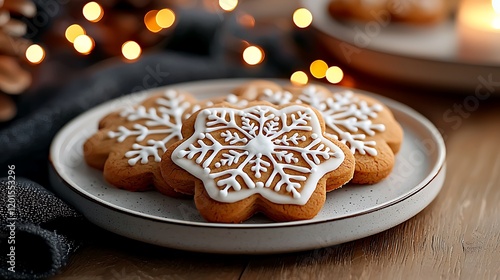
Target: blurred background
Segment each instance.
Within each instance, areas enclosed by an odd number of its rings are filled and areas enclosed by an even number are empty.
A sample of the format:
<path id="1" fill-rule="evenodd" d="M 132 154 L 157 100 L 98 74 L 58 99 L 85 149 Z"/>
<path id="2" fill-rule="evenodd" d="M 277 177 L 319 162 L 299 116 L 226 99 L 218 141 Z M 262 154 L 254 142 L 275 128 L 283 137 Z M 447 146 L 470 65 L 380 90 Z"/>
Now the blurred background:
<path id="1" fill-rule="evenodd" d="M 189 64 L 194 59 L 210 60 L 210 64 L 233 68 L 238 76 L 291 76 L 290 71 L 303 68 L 303 61 L 299 61 L 298 48 L 308 42 L 301 41 L 300 28 L 295 24 L 310 25 L 300 21 L 307 21 L 310 14 L 298 15 L 297 24 L 293 23 L 292 15 L 299 4 L 267 3 L 263 1 L 251 1 L 240 3 L 236 0 L 125 0 L 79 1 L 57 0 L 5 0 L 1 7 L 0 34 L 0 126 L 4 127 L 14 120 L 29 114 L 57 95 L 59 90 L 73 81 L 113 66 L 127 66 L 139 62 L 143 57 L 168 52 L 182 58 L 189 56 L 184 64 Z M 156 68 L 152 79 L 128 89 L 134 91 L 169 83 L 161 80 L 163 71 Z"/>

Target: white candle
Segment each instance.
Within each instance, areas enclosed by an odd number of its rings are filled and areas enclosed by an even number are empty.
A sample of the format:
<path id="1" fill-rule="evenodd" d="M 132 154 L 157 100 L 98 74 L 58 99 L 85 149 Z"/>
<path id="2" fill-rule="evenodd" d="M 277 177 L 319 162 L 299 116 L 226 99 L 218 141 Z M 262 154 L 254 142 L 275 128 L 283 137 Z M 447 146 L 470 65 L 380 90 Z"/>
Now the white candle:
<path id="1" fill-rule="evenodd" d="M 500 64 L 500 0 L 465 0 L 461 3 L 457 19 L 458 23 L 460 58 L 466 61 L 476 63 L 483 63 L 495 65 Z"/>

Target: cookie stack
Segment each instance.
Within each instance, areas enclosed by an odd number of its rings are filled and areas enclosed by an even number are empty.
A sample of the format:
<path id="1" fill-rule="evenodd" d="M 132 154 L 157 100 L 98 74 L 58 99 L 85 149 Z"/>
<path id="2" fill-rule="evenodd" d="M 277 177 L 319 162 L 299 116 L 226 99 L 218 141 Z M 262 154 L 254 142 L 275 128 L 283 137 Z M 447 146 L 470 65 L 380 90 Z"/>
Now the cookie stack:
<path id="1" fill-rule="evenodd" d="M 326 200 L 325 194 L 350 182 L 354 184 L 375 184 L 390 174 L 403 137 L 403 131 L 387 107 L 373 98 L 348 90 L 333 92 L 322 86 L 284 87 L 273 82 L 257 80 L 243 85 L 224 97 L 212 100 L 198 100 L 189 94 L 170 89 L 152 96 L 141 103 L 110 114 L 100 121 L 98 131 L 84 143 L 84 156 L 88 165 L 103 170 L 103 177 L 116 187 L 131 191 L 155 189 L 168 196 L 193 198 L 201 215 L 209 222 L 239 223 L 260 212 L 275 221 L 286 221 L 311 219 L 320 211 Z"/>

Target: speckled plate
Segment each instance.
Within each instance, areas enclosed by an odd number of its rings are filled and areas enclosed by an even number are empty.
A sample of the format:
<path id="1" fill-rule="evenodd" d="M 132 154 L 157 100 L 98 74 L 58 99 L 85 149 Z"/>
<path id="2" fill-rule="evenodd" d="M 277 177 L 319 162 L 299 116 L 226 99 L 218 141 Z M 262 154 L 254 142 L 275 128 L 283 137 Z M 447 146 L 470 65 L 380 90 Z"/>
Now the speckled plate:
<path id="1" fill-rule="evenodd" d="M 79 116 L 65 126 L 54 139 L 51 148 L 51 180 L 54 190 L 82 213 L 92 222 L 105 229 L 130 238 L 162 246 L 199 252 L 256 254 L 290 252 L 324 247 L 354 240 L 384 231 L 409 219 L 426 207 L 439 193 L 445 178 L 445 145 L 437 129 L 426 119 L 410 108 L 395 101 L 371 94 L 389 106 L 404 129 L 405 136 L 401 150 L 397 156 L 394 171 L 387 179 L 378 184 L 367 186 L 346 186 L 328 194 L 326 203 L 318 215 L 312 220 L 275 223 L 263 217 L 255 217 L 241 224 L 230 224 L 208 223 L 198 214 L 191 200 L 173 199 L 156 192 L 130 192 L 114 188 L 104 180 L 101 172 L 87 166 L 83 159 L 82 145 L 86 139 L 96 131 L 98 122 L 104 115 L 126 104 L 144 99 L 149 93 L 145 92 L 120 98 L 101 105 Z M 208 98 L 223 95 L 246 80 L 238 79 L 195 82 L 171 86 L 194 93 L 198 98 Z"/>

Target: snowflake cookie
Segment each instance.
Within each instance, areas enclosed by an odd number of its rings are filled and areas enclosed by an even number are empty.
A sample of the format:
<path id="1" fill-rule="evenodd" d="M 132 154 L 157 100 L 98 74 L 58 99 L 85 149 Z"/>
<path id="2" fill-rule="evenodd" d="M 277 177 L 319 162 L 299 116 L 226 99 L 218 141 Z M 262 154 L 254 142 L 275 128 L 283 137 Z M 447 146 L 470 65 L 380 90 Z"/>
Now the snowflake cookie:
<path id="1" fill-rule="evenodd" d="M 265 81 L 253 81 L 233 91 L 238 99 L 249 100 L 261 100 L 270 102 L 274 104 L 289 104 L 297 103 L 310 105 L 320 112 L 326 124 L 326 133 L 346 144 L 354 155 L 356 160 L 356 168 L 352 183 L 361 184 L 372 184 L 380 181 L 388 176 L 392 170 L 395 160 L 395 155 L 399 150 L 403 137 L 403 130 L 394 118 L 390 110 L 380 102 L 363 94 L 357 93 L 347 89 L 336 92 L 332 92 L 325 87 L 317 85 L 313 85 L 302 87 L 282 87 L 273 82 Z M 327 186 L 328 191 L 333 189 Z"/>
<path id="2" fill-rule="evenodd" d="M 103 174 L 106 180 L 116 187 L 132 191 L 143 191 L 155 187 L 160 191 L 168 195 L 179 196 L 162 178 L 159 169 L 159 162 L 168 145 L 182 138 L 181 130 L 183 121 L 200 108 L 202 103 L 197 101 L 193 96 L 170 89 L 154 95 L 138 105 L 126 107 L 120 111 L 109 114 L 100 121 L 98 131 L 84 143 L 84 157 L 88 165 L 103 170 Z"/>
<path id="3" fill-rule="evenodd" d="M 183 131 L 184 139 L 173 144 L 164 155 L 161 165 L 161 170 L 165 180 L 188 180 L 194 182 L 190 185 L 181 184 L 185 189 L 176 191 L 188 193 L 194 192 L 195 205 L 205 219 L 212 222 L 228 222 L 237 223 L 245 220 L 257 212 L 261 212 L 275 221 L 287 221 L 313 218 L 318 212 L 324 203 L 326 196 L 326 181 L 339 187 L 351 180 L 354 169 L 354 159 L 348 148 L 339 141 L 324 135 L 324 121 L 316 110 L 307 105 L 293 104 L 282 106 L 275 106 L 267 102 L 252 102 L 242 109 L 225 103 L 205 108 L 196 113 L 184 123 Z"/>

